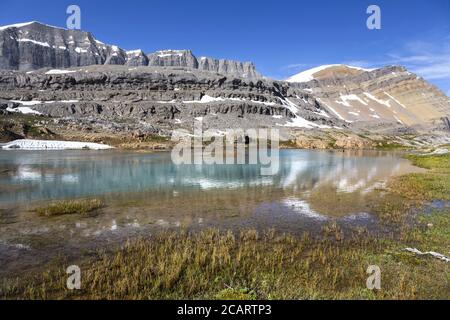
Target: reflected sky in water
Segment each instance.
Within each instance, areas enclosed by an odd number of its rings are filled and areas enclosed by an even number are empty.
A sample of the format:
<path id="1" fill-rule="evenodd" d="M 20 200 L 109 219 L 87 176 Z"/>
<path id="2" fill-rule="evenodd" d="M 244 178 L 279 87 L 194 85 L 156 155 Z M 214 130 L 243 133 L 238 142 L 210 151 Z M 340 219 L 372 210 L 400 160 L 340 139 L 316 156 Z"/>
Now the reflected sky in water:
<path id="1" fill-rule="evenodd" d="M 382 152 L 281 150 L 280 155 L 280 170 L 275 176 L 261 176 L 260 165 L 173 165 L 169 153 L 148 154 L 118 151 L 56 151 L 38 152 L 0 151 L 0 260 L 2 264 L 0 275 L 16 272 L 41 265 L 56 255 L 78 259 L 81 251 L 110 248 L 137 237 L 146 237 L 162 229 L 174 229 L 187 228 L 195 230 L 211 227 L 225 229 L 253 228 L 259 230 L 274 228 L 279 231 L 299 234 L 303 232 L 319 233 L 322 226 L 334 220 L 345 228 L 366 228 L 377 231 L 379 226 L 376 216 L 370 213 L 372 201 L 384 201 L 380 194 L 371 191 L 382 186 L 391 176 L 418 170 L 397 155 Z M 42 218 L 33 211 L 33 207 L 49 200 L 100 196 L 106 206 L 91 215 L 76 214 Z"/>
<path id="2" fill-rule="evenodd" d="M 409 163 L 395 155 L 380 152 L 360 151 L 332 152 L 328 151 L 280 150 L 280 169 L 277 175 L 269 176 L 261 176 L 260 165 L 173 165 L 169 153 L 150 154 L 114 151 L 0 151 L 0 204 L 17 204 L 32 201 L 96 196 L 115 194 L 165 192 L 169 194 L 186 191 L 205 191 L 217 189 L 244 190 L 257 187 L 285 190 L 293 192 L 310 192 L 322 186 L 331 186 L 339 192 L 368 192 L 390 176 L 412 171 Z"/>

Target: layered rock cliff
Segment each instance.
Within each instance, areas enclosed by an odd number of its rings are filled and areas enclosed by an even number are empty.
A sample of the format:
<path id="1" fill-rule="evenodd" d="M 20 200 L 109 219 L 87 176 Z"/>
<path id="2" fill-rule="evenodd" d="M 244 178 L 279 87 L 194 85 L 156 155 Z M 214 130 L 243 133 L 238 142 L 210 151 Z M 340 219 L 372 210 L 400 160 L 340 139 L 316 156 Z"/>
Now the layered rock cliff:
<path id="1" fill-rule="evenodd" d="M 441 91 L 421 78 L 402 67 L 393 66 L 370 70 L 342 65 L 330 65 L 307 70 L 288 79 L 292 87 L 311 93 L 323 107 L 336 117 L 349 123 L 364 122 L 375 122 L 392 121 L 408 126 L 442 120 L 450 116 L 450 99 Z"/>
<path id="2" fill-rule="evenodd" d="M 26 113 L 37 116 L 42 115 L 79 122 L 97 123 L 122 130 L 146 128 L 153 131 L 181 128 L 191 129 L 195 119 L 201 119 L 206 127 L 221 131 L 230 128 L 274 127 L 288 129 L 341 130 L 349 129 L 357 132 L 390 128 L 404 132 L 410 126 L 448 130 L 450 115 L 449 99 L 436 88 L 402 67 L 395 66 L 369 70 L 342 65 L 321 66 L 298 74 L 285 81 L 276 81 L 264 78 L 257 73 L 253 64 L 204 57 L 198 58 L 189 50 L 164 50 L 147 55 L 141 50 L 125 51 L 118 47 L 102 43 L 86 32 L 60 29 L 34 22 L 14 26 L 0 27 L 0 69 L 7 69 L 0 72 L 0 113 L 7 116 L 16 113 Z"/>
<path id="3" fill-rule="evenodd" d="M 6 69 L 28 71 L 49 67 L 54 68 L 65 68 L 103 64 L 137 66 L 187 67 L 197 69 L 201 66 L 200 70 L 222 73 L 220 74 L 249 78 L 256 78 L 260 77 L 253 64 L 227 60 L 219 60 L 207 58 L 211 63 L 202 63 L 202 59 L 198 59 L 188 50 L 167 50 L 146 54 L 141 50 L 126 51 L 114 45 L 107 45 L 95 39 L 91 33 L 77 30 L 68 30 L 35 22 L 0 27 L 0 69 Z"/>

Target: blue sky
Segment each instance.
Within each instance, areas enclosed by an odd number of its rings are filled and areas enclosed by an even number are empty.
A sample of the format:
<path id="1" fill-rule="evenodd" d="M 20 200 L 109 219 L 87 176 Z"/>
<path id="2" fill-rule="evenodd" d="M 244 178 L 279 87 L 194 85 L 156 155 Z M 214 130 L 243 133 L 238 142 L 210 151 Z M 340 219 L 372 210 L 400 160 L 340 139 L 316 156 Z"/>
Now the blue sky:
<path id="1" fill-rule="evenodd" d="M 49 24 L 64 27 L 67 19 L 66 9 L 69 4 L 78 4 L 82 12 L 82 29 L 91 32 L 101 41 L 118 45 L 126 50 L 140 48 L 147 52 L 165 49 L 190 49 L 198 56 L 208 56 L 254 62 L 261 73 L 277 79 L 283 79 L 300 71 L 323 64 L 346 63 L 366 67 L 374 67 L 391 64 L 403 65 L 435 84 L 450 96 L 450 0 L 317 0 L 313 1 L 291 0 L 263 1 L 241 0 L 214 1 L 200 0 L 183 1 L 177 0 L 121 1 L 86 0 L 64 1 L 1 0 L 0 9 L 0 25 L 36 20 Z M 368 30 L 366 26 L 366 9 L 372 3 L 381 7 L 382 30 Z"/>

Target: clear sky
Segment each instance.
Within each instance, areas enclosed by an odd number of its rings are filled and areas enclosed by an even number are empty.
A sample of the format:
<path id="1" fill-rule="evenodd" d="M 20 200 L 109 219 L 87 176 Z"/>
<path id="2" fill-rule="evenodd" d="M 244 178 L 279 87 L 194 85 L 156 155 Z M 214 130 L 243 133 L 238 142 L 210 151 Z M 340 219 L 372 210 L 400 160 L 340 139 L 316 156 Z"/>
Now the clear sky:
<path id="1" fill-rule="evenodd" d="M 81 28 L 93 33 L 96 38 L 104 42 L 117 45 L 127 50 L 140 48 L 147 52 L 165 49 L 190 49 L 198 56 L 207 56 L 255 62 L 258 70 L 267 76 L 282 79 L 305 69 L 324 64 L 344 63 L 367 67 L 374 67 L 391 64 L 404 65 L 438 86 L 450 97 L 450 0 L 317 0 L 313 1 L 295 0 L 193 0 L 189 1 L 173 0 L 130 0 L 126 1 L 82 0 L 67 1 L 63 0 L 2 0 L 0 4 L 0 25 L 36 20 L 48 24 L 65 27 L 67 18 L 66 9 L 71 3 L 81 7 Z M 369 30 L 366 26 L 367 15 L 366 10 L 371 3 L 381 7 L 381 30 Z"/>

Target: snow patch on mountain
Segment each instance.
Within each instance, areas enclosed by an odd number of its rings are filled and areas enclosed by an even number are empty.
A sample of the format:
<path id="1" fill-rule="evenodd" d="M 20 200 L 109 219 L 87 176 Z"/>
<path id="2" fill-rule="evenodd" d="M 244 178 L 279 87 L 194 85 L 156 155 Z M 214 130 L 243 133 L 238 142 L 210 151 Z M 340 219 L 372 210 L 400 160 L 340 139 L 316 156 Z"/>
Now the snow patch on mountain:
<path id="1" fill-rule="evenodd" d="M 26 106 L 32 106 L 40 104 L 42 104 L 42 101 L 32 100 L 34 101 L 27 101 L 15 100 L 11 100 L 11 102 L 18 103 L 19 103 Z"/>
<path id="2" fill-rule="evenodd" d="M 136 49 L 138 50 L 134 50 L 126 51 L 127 56 L 128 55 L 138 55 L 143 54 L 143 51 L 140 49 Z"/>
<path id="3" fill-rule="evenodd" d="M 404 105 L 394 97 L 388 93 L 386 92 L 384 92 L 386 95 L 399 105 L 405 109 L 406 109 L 408 108 Z"/>
<path id="4" fill-rule="evenodd" d="M 63 30 L 68 30 L 65 28 L 63 28 L 46 24 L 36 21 L 29 21 L 31 22 L 18 23 L 9 25 L 1 26 L 0 27 L 0 31 L 1 31 L 12 28 L 20 28 L 25 27 L 32 24 L 37 24 L 51 28 Z"/>
<path id="5" fill-rule="evenodd" d="M 184 103 L 198 103 L 202 104 L 215 102 L 234 101 L 238 101 L 255 103 L 262 104 L 270 106 L 272 106 L 276 105 L 276 103 L 270 102 L 264 102 L 239 98 L 228 98 L 216 97 L 212 97 L 208 95 L 204 95 L 200 100 L 184 101 L 181 102 Z M 172 103 L 177 101 L 171 101 L 167 102 L 159 101 L 161 103 Z"/>
<path id="6" fill-rule="evenodd" d="M 338 100 L 336 100 L 336 104 L 337 103 L 344 105 L 348 107 L 351 107 L 351 104 L 348 102 L 351 101 L 357 101 L 361 103 L 362 104 L 367 106 L 367 103 L 361 99 L 361 98 L 354 94 L 346 95 L 342 95 L 341 93 L 340 97 L 340 101 Z"/>
<path id="7" fill-rule="evenodd" d="M 30 114 L 41 115 L 41 113 L 37 111 L 32 109 L 29 107 L 19 107 L 15 108 L 9 108 L 5 109 L 9 112 L 12 112 L 26 114 Z"/>
<path id="8" fill-rule="evenodd" d="M 283 105 L 285 105 L 295 116 L 296 117 L 289 119 L 292 121 L 287 123 L 283 126 L 290 127 L 311 128 L 330 128 L 329 126 L 316 124 L 316 123 L 309 121 L 305 119 L 298 114 L 299 112 L 299 106 L 294 103 L 288 99 L 284 99 L 286 100 L 282 100 Z"/>
<path id="9" fill-rule="evenodd" d="M 66 74 L 70 73 L 74 73 L 77 71 L 71 70 L 65 70 L 53 69 L 48 71 L 44 74 L 49 75 Z"/>
<path id="10" fill-rule="evenodd" d="M 328 105 L 325 103 L 319 98 L 317 98 L 318 101 L 324 105 L 333 113 L 341 120 L 349 122 L 351 121 L 348 121 L 343 117 L 333 108 L 329 105 Z"/>
<path id="11" fill-rule="evenodd" d="M 380 104 L 387 106 L 389 108 L 391 108 L 391 106 L 389 102 L 389 100 L 382 100 L 377 98 L 368 92 L 364 92 L 364 96 L 365 95 L 370 99 L 375 101 Z"/>
<path id="12" fill-rule="evenodd" d="M 8 25 L 2 26 L 0 26 L 0 30 L 5 30 L 11 28 L 18 28 L 26 26 L 31 24 L 36 23 L 36 21 L 32 21 L 30 22 L 20 23 Z"/>
<path id="13" fill-rule="evenodd" d="M 50 47 L 50 45 L 46 42 L 41 42 L 30 39 L 17 39 L 18 42 L 28 42 L 36 44 L 42 46 L 46 47 Z"/>

